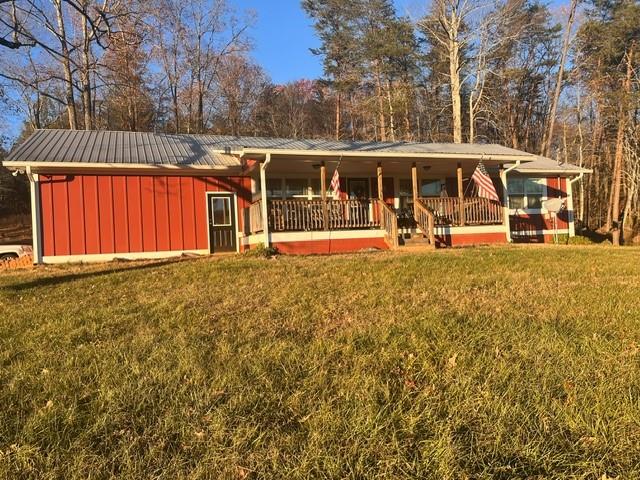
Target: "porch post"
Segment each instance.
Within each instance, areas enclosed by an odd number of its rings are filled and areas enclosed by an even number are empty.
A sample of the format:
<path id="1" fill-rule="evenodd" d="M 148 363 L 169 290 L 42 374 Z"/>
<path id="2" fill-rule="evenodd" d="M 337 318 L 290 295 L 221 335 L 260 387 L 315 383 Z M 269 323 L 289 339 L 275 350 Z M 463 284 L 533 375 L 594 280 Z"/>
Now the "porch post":
<path id="1" fill-rule="evenodd" d="M 383 175 L 382 166 L 381 162 L 378 162 L 377 167 L 377 180 L 378 194 L 378 198 L 380 201 L 384 201 L 383 190 Z"/>
<path id="2" fill-rule="evenodd" d="M 463 185 L 463 173 L 462 164 L 459 162 L 457 165 L 457 181 L 459 204 L 459 209 L 460 225 L 463 226 L 465 225 L 464 196 Z"/>
<path id="3" fill-rule="evenodd" d="M 412 165 L 411 169 L 412 181 L 412 187 L 413 199 L 414 205 L 417 200 L 418 196 L 418 186 L 417 171 L 417 167 L 415 161 Z"/>
<path id="4" fill-rule="evenodd" d="M 568 237 L 575 237 L 575 221 L 574 206 L 573 195 L 572 182 L 570 178 L 566 177 L 565 179 L 566 185 L 566 195 L 567 201 L 566 206 L 568 217 Z M 560 180 L 558 185 L 561 185 Z M 558 189 L 561 190 L 561 188 Z"/>
<path id="5" fill-rule="evenodd" d="M 40 188 L 39 175 L 37 174 L 31 173 L 31 167 L 27 167 L 27 175 L 30 181 L 31 218 L 32 222 L 32 239 L 33 261 L 34 264 L 41 264 L 43 255 L 42 249 L 40 197 Z"/>
<path id="6" fill-rule="evenodd" d="M 323 217 L 323 226 L 324 230 L 328 230 L 329 219 L 328 218 L 328 210 L 326 192 L 327 192 L 326 179 L 326 165 L 324 159 L 321 163 L 320 171 L 321 177 L 321 188 L 322 209 Z"/>
<path id="7" fill-rule="evenodd" d="M 267 152 L 266 157 L 264 162 L 260 164 L 260 174 L 261 196 L 261 208 L 263 227 L 264 241 L 264 245 L 267 249 L 270 243 L 269 238 L 268 206 L 267 203 L 266 174 L 267 165 L 271 162 L 271 154 Z"/>
<path id="8" fill-rule="evenodd" d="M 378 162 L 376 171 L 377 175 L 377 182 L 378 198 L 379 202 L 384 202 L 383 189 L 383 177 L 382 166 L 381 162 Z M 380 221 L 381 228 L 385 228 L 384 216 L 382 212 L 381 208 L 377 203 L 374 208 L 379 209 Z"/>

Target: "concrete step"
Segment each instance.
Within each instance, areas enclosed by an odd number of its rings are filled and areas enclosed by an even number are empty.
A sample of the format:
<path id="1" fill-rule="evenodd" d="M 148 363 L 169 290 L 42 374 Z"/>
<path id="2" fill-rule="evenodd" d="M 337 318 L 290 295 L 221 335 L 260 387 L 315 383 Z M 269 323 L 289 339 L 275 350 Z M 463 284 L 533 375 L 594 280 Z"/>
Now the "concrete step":
<path id="1" fill-rule="evenodd" d="M 401 239 L 401 243 L 403 242 L 406 244 L 418 244 L 427 243 L 428 245 L 429 241 L 428 238 L 421 235 L 415 235 L 409 238 L 405 238 Z"/>

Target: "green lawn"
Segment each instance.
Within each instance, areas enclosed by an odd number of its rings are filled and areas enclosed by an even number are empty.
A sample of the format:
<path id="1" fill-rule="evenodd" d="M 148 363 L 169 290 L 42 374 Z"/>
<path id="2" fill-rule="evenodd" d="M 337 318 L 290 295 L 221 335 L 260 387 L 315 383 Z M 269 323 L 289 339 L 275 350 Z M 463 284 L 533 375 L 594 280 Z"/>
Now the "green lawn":
<path id="1" fill-rule="evenodd" d="M 524 478 L 627 479 L 640 477 L 640 250 L 602 247 L 506 248 L 455 249 L 413 254 L 378 253 L 324 257 L 232 257 L 153 263 L 120 263 L 96 266 L 52 267 L 0 274 L 0 478 L 369 478 Z"/>

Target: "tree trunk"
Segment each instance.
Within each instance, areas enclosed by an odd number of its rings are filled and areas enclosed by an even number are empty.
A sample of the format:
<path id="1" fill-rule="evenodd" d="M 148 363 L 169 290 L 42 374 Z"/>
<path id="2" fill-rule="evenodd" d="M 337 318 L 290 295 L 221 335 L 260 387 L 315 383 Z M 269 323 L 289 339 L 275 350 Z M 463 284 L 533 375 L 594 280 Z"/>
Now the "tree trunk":
<path id="1" fill-rule="evenodd" d="M 395 134 L 395 121 L 394 119 L 395 115 L 394 110 L 391 93 L 391 83 L 389 79 L 387 79 L 387 97 L 389 109 L 390 121 L 389 129 L 390 131 L 390 140 L 394 142 L 396 141 Z"/>
<path id="2" fill-rule="evenodd" d="M 462 143 L 462 124 L 461 101 L 461 88 L 459 70 L 459 49 L 460 47 L 457 34 L 457 29 L 454 28 L 452 32 L 450 32 L 449 49 L 450 90 L 451 90 L 452 107 L 453 139 L 453 143 Z"/>
<path id="3" fill-rule="evenodd" d="M 581 101 L 580 92 L 578 89 L 577 94 L 577 101 L 576 110 L 577 114 L 578 144 L 579 165 L 582 169 L 584 165 L 584 157 L 583 150 L 584 140 L 582 126 L 582 122 Z M 585 198 L 584 191 L 584 182 L 582 179 L 578 185 L 579 191 L 579 200 L 577 217 L 583 227 L 584 225 L 584 210 L 585 212 L 584 203 Z"/>
<path id="4" fill-rule="evenodd" d="M 614 170 L 614 178 L 612 208 L 612 242 L 614 246 L 620 246 L 620 208 L 622 176 L 623 172 L 624 148 L 624 139 L 629 113 L 627 109 L 631 87 L 633 71 L 633 45 L 626 54 L 626 65 L 627 69 L 625 78 L 623 84 L 623 90 L 624 100 L 620 105 L 615 157 Z"/>
<path id="5" fill-rule="evenodd" d="M 386 123 L 383 94 L 382 89 L 382 82 L 381 78 L 380 67 L 378 63 L 376 65 L 376 92 L 378 104 L 378 117 L 380 137 L 381 141 L 387 141 Z"/>
<path id="6" fill-rule="evenodd" d="M 338 92 L 336 96 L 336 100 L 335 123 L 335 138 L 336 140 L 340 140 L 341 115 L 341 94 Z"/>
<path id="7" fill-rule="evenodd" d="M 61 60 L 64 74 L 65 82 L 66 103 L 69 120 L 69 126 L 71 130 L 77 130 L 78 125 L 74 94 L 73 78 L 72 74 L 70 56 L 66 37 L 66 33 L 62 8 L 62 0 L 53 0 L 56 11 L 57 22 L 58 26 L 58 34 L 60 38 L 62 58 Z"/>
<path id="8" fill-rule="evenodd" d="M 579 0 L 572 0 L 563 41 L 563 46 L 561 55 L 561 59 L 558 72 L 553 100 L 549 114 L 549 125 L 543 141 L 542 155 L 548 157 L 550 153 L 550 149 L 553 138 L 554 127 L 557 108 L 562 87 L 564 70 L 566 59 L 568 53 L 571 35 L 571 31 L 577 6 Z"/>
<path id="9" fill-rule="evenodd" d="M 409 107 L 410 99 L 410 94 L 408 89 L 405 83 L 404 114 L 405 141 L 411 141 L 413 138 L 412 131 L 412 127 L 410 119 L 410 111 Z"/>
<path id="10" fill-rule="evenodd" d="M 93 125 L 91 87 L 90 70 L 91 72 L 91 61 L 90 57 L 91 53 L 91 42 L 88 25 L 88 20 L 84 17 L 82 20 L 83 46 L 83 68 L 81 73 L 82 75 L 82 94 L 84 117 L 84 126 L 85 130 L 93 130 Z"/>

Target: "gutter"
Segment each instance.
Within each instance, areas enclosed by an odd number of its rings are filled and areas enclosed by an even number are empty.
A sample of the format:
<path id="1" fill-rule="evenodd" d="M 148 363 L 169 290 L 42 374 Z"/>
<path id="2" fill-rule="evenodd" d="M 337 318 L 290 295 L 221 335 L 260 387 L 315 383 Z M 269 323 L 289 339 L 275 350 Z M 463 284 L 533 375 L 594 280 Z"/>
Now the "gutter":
<path id="1" fill-rule="evenodd" d="M 506 174 L 520 166 L 521 162 L 520 160 L 517 160 L 515 164 L 508 168 L 503 171 L 503 173 L 506 177 Z"/>
<path id="2" fill-rule="evenodd" d="M 38 264 L 42 263 L 41 219 L 40 190 L 38 174 L 33 173 L 30 166 L 26 166 L 25 172 L 30 182 L 30 199 L 31 209 L 32 231 L 32 246 L 33 260 L 34 264 Z"/>
<path id="3" fill-rule="evenodd" d="M 508 190 L 507 183 L 507 174 L 520 166 L 521 162 L 520 160 L 517 160 L 515 164 L 504 170 L 503 169 L 500 176 L 503 186 L 503 216 L 505 227 L 507 242 L 510 243 L 512 242 L 511 232 L 510 227 Z"/>
<path id="4" fill-rule="evenodd" d="M 578 176 L 568 181 L 572 184 L 577 182 L 580 180 L 584 177 L 584 171 L 581 171 Z"/>
<path id="5" fill-rule="evenodd" d="M 297 150 L 275 149 L 258 149 L 246 148 L 239 152 L 232 152 L 232 154 L 257 155 L 274 155 L 316 157 L 354 157 L 377 158 L 389 158 L 398 159 L 403 158 L 426 159 L 445 159 L 499 161 L 506 162 L 514 161 L 518 164 L 523 161 L 528 162 L 532 161 L 536 158 L 530 154 L 522 155 L 496 154 L 490 155 L 479 153 L 408 152 L 396 151 L 398 152 L 339 150 Z"/>

